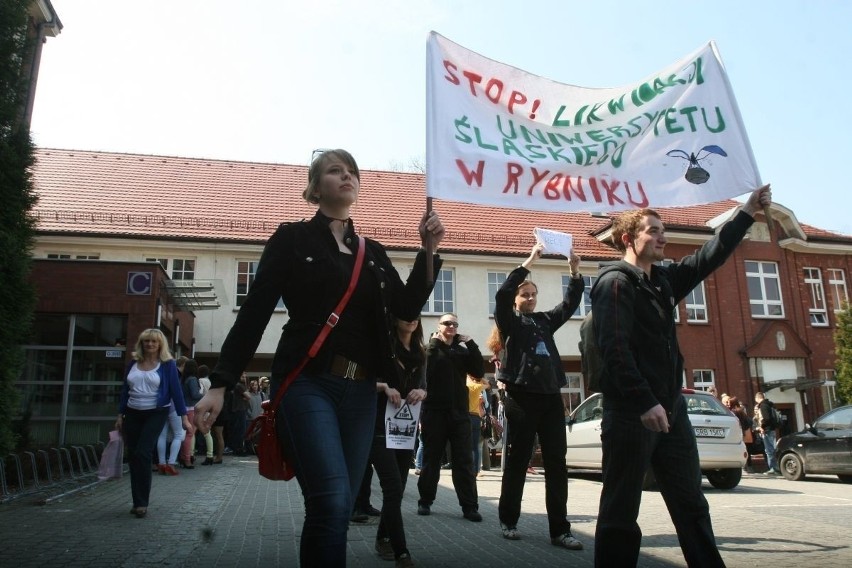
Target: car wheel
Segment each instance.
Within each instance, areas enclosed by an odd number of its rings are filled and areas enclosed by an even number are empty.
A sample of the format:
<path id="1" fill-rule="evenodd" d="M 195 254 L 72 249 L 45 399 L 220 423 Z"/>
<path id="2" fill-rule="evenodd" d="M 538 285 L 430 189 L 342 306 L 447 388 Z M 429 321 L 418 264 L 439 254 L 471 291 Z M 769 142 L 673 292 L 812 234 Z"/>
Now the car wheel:
<path id="1" fill-rule="evenodd" d="M 844 475 L 838 474 L 838 477 L 842 483 L 852 483 L 852 475 Z"/>
<path id="2" fill-rule="evenodd" d="M 739 468 L 727 468 L 729 469 L 712 470 L 706 472 L 706 476 L 711 485 L 716 488 L 725 490 L 734 488 L 740 483 L 742 475 L 742 470 Z"/>
<path id="3" fill-rule="evenodd" d="M 783 475 L 786 479 L 793 481 L 799 481 L 805 478 L 803 463 L 799 457 L 793 453 L 788 453 L 780 458 L 780 468 Z"/>

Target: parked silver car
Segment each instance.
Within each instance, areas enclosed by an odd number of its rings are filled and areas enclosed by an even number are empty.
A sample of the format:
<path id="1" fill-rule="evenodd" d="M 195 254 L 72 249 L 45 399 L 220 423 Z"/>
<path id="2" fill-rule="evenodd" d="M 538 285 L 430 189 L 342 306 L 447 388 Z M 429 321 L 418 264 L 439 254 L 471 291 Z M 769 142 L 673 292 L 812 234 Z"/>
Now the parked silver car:
<path id="1" fill-rule="evenodd" d="M 720 489 L 732 489 L 739 484 L 747 456 L 739 420 L 713 396 L 706 392 L 684 389 L 688 414 L 696 435 L 701 470 L 713 486 Z M 580 404 L 566 420 L 567 444 L 566 463 L 569 468 L 600 470 L 602 461 L 601 439 L 602 395 L 596 392 Z M 646 477 L 645 487 L 653 485 L 653 474 L 649 471 Z"/>

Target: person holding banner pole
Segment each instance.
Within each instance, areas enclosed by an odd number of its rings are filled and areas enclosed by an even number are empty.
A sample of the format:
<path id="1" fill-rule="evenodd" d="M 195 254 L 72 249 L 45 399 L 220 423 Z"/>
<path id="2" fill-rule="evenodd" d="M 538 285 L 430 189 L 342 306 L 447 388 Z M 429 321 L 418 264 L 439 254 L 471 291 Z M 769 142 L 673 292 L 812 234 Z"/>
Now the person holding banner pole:
<path id="1" fill-rule="evenodd" d="M 643 481 L 650 466 L 674 525 L 687 566 L 718 567 L 725 566 L 716 544 L 707 499 L 703 496 L 697 446 L 681 389 L 684 361 L 679 349 L 673 307 L 727 260 L 745 236 L 760 208 L 771 205 L 771 191 L 767 184 L 753 191 L 736 215 L 717 231 L 716 235 L 694 253 L 664 266 L 659 264 L 665 257 L 666 231 L 658 213 L 648 208 L 623 213 L 612 222 L 612 242 L 623 255 L 622 260 L 602 268 L 591 292 L 595 337 L 604 364 L 599 384 L 603 393 L 602 446 L 602 487 L 595 538 L 595 567 L 637 566 L 643 533 L 637 522 L 641 502 Z"/>
<path id="2" fill-rule="evenodd" d="M 396 408 L 400 408 L 403 402 L 413 406 L 426 399 L 426 362 L 422 324 L 419 319 L 408 321 L 393 318 L 396 331 L 394 339 L 397 360 L 387 362 L 384 380 L 377 383 L 378 399 L 375 433 L 369 459 L 378 475 L 382 491 L 383 500 L 374 548 L 382 559 L 395 561 L 398 568 L 410 567 L 414 565 L 407 547 L 401 510 L 401 505 L 414 449 L 388 448 L 385 411 L 388 401 Z"/>
<path id="3" fill-rule="evenodd" d="M 517 524 L 520 516 L 526 473 L 537 434 L 541 449 L 545 481 L 545 500 L 551 544 L 573 550 L 581 550 L 584 545 L 571 534 L 571 524 L 567 518 L 567 475 L 565 457 L 567 449 L 564 406 L 560 390 L 566 380 L 553 335 L 574 313 L 582 300 L 585 285 L 579 270 L 580 257 L 571 251 L 569 259 L 571 278 L 564 300 L 550 311 L 536 312 L 538 290 L 537 285 L 527 278 L 531 266 L 541 255 L 546 245 L 537 241 L 526 260 L 509 274 L 496 294 L 495 321 L 502 339 L 501 360 L 496 379 L 506 384 L 505 416 L 508 422 L 508 450 L 502 482 L 498 509 L 503 537 L 510 540 L 520 540 Z"/>
<path id="4" fill-rule="evenodd" d="M 350 212 L 360 194 L 360 170 L 350 152 L 339 149 L 321 152 L 311 163 L 302 197 L 319 209 L 310 220 L 281 224 L 266 244 L 239 313 L 222 346 L 218 362 L 210 376 L 211 388 L 196 405 L 196 422 L 203 433 L 208 431 L 222 409 L 225 389 L 232 389 L 253 357 L 280 299 L 287 305 L 289 319 L 283 329 L 271 368 L 271 398 L 293 369 L 301 369 L 283 395 L 276 417 L 276 430 L 286 456 L 293 469 L 304 499 L 305 513 L 300 540 L 300 566 L 305 567 L 346 566 L 347 534 L 354 500 L 366 468 L 375 428 L 377 378 L 383 375 L 387 362 L 395 358 L 391 315 L 410 321 L 417 319 L 433 288 L 426 281 L 426 264 L 440 270 L 441 259 L 419 250 L 407 280 L 402 279 L 381 244 L 358 236 Z M 421 244 L 430 239 L 436 249 L 446 232 L 440 218 L 433 210 L 421 216 L 418 227 Z M 340 314 L 332 313 L 348 289 L 347 283 L 355 284 L 349 302 Z M 322 330 L 330 330 L 316 354 L 309 351 Z M 363 267 L 355 274 L 357 253 L 363 253 Z"/>

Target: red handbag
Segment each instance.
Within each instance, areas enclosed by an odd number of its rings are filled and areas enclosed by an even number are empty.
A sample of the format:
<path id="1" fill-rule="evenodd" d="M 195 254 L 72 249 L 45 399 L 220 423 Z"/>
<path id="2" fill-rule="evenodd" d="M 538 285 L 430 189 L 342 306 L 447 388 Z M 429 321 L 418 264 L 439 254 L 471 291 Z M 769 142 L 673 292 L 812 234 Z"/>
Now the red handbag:
<path id="1" fill-rule="evenodd" d="M 259 472 L 262 477 L 272 480 L 291 480 L 295 474 L 292 465 L 287 462 L 277 433 L 275 423 L 277 411 L 283 396 L 286 391 L 308 362 L 316 355 L 325 339 L 336 325 L 356 286 L 363 263 L 365 251 L 365 243 L 363 237 L 359 237 L 359 244 L 354 267 L 347 290 L 328 318 L 307 354 L 297 366 L 288 375 L 278 390 L 273 401 L 264 401 L 262 405 L 263 413 L 252 421 L 245 436 L 246 440 L 254 444 L 259 464 Z"/>

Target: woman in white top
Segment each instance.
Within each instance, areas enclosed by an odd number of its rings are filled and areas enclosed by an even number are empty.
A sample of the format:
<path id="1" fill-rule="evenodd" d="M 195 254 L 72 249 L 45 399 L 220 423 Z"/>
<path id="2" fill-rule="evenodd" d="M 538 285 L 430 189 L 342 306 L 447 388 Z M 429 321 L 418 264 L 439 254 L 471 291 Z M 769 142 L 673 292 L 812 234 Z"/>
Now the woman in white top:
<path id="1" fill-rule="evenodd" d="M 134 360 L 127 366 L 124 385 L 121 392 L 119 413 L 115 426 L 123 435 L 129 462 L 133 507 L 130 512 L 142 519 L 147 513 L 152 477 L 151 468 L 153 449 L 166 421 L 171 403 L 182 420 L 185 430 L 190 428 L 176 363 L 169 350 L 166 338 L 159 329 L 147 329 L 140 334 L 132 356 Z"/>

